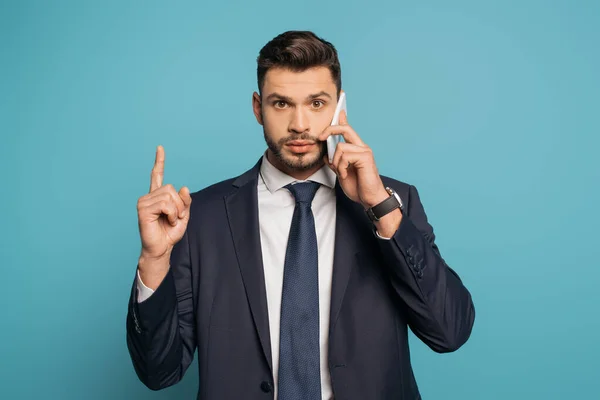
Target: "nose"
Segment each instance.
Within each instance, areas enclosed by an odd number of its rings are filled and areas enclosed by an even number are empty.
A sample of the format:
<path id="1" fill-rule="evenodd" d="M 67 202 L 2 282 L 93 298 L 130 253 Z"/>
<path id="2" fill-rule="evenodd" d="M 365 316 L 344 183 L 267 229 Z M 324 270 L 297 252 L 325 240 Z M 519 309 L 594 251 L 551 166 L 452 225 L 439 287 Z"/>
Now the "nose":
<path id="1" fill-rule="evenodd" d="M 307 111 L 302 109 L 302 107 L 297 107 L 291 115 L 291 119 L 289 125 L 289 131 L 293 133 L 301 134 L 307 132 L 310 127 L 309 119 L 306 113 Z"/>

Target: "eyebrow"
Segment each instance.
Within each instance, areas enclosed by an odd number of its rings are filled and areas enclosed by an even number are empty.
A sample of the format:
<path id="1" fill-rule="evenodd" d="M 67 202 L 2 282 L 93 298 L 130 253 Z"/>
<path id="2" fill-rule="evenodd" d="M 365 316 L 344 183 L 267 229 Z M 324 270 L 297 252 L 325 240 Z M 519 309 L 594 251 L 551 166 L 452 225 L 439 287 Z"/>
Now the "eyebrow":
<path id="1" fill-rule="evenodd" d="M 290 97 L 279 94 L 275 92 L 271 94 L 266 98 L 266 101 L 269 101 L 273 99 L 280 99 L 291 103 L 293 101 Z M 319 97 L 326 97 L 330 99 L 331 99 L 331 97 L 327 92 L 323 91 L 307 96 L 307 100 L 312 100 Z"/>

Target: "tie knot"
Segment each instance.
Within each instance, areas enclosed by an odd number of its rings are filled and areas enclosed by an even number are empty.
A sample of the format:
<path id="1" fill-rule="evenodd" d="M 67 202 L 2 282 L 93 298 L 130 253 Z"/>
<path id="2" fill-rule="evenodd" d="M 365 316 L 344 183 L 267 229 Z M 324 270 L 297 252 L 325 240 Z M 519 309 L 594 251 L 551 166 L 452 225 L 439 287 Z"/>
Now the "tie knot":
<path id="1" fill-rule="evenodd" d="M 306 203 L 311 204 L 314 197 L 317 191 L 320 186 L 320 184 L 316 182 L 301 182 L 303 183 L 290 184 L 285 186 L 293 195 L 297 203 Z"/>

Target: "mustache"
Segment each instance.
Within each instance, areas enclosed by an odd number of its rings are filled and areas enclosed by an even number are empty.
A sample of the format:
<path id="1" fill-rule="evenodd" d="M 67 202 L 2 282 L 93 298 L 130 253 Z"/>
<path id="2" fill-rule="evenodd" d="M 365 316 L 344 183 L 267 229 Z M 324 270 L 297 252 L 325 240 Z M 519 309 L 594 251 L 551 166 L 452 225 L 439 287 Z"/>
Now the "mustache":
<path id="1" fill-rule="evenodd" d="M 313 136 L 307 133 L 303 133 L 303 134 L 283 138 L 278 141 L 279 146 L 280 145 L 284 145 L 291 141 L 300 140 L 311 141 L 315 143 L 319 143 L 318 136 Z"/>

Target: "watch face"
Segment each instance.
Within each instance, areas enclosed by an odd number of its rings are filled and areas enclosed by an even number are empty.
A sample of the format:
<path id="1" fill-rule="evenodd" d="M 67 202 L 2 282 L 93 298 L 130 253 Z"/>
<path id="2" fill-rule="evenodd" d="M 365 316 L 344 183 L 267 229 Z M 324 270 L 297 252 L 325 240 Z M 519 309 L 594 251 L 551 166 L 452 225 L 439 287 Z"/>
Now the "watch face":
<path id="1" fill-rule="evenodd" d="M 403 208 L 403 203 L 399 195 L 392 189 L 388 187 L 386 187 L 386 192 L 387 190 L 390 195 L 390 196 L 394 196 L 398 203 L 401 209 Z"/>

